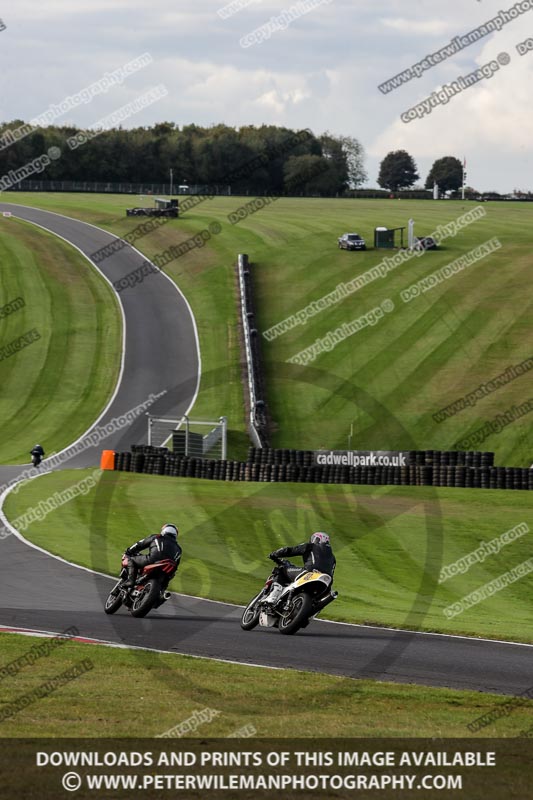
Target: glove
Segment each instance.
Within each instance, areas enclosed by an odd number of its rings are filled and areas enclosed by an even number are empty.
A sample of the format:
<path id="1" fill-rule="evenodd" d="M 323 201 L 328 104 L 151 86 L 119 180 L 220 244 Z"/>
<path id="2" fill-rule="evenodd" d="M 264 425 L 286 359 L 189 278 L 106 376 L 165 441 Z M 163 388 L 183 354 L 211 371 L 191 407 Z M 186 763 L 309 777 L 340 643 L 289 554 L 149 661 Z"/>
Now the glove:
<path id="1" fill-rule="evenodd" d="M 273 560 L 277 559 L 277 551 L 274 551 L 270 553 L 268 557 Z"/>

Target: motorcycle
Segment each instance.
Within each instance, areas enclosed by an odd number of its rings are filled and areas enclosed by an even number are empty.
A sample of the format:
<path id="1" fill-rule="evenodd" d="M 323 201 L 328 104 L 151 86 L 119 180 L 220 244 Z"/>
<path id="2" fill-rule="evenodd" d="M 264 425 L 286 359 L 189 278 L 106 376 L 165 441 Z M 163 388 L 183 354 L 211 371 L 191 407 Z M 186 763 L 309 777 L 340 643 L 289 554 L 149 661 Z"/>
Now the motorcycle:
<path id="1" fill-rule="evenodd" d="M 241 620 L 241 627 L 245 630 L 251 630 L 258 625 L 262 627 L 277 627 L 280 633 L 288 635 L 296 633 L 300 629 L 307 627 L 311 619 L 337 598 L 338 593 L 329 591 L 332 581 L 332 576 L 315 570 L 311 571 L 303 570 L 292 583 L 284 587 L 278 599 L 272 608 L 264 608 L 264 602 L 271 589 L 272 584 L 277 576 L 275 567 L 261 591 L 252 599 L 243 612 Z M 294 566 L 291 562 L 271 557 L 280 566 Z"/>
<path id="2" fill-rule="evenodd" d="M 106 614 L 113 614 L 123 605 L 129 610 L 132 616 L 138 618 L 146 616 L 151 610 L 159 607 L 171 597 L 171 593 L 166 590 L 177 570 L 177 565 L 175 561 L 167 558 L 145 566 L 138 575 L 133 587 L 125 587 L 124 584 L 128 577 L 128 557 L 124 554 L 122 558 L 122 567 L 118 581 L 111 591 L 106 601 L 104 608 Z"/>
<path id="3" fill-rule="evenodd" d="M 42 459 L 41 455 L 37 453 L 31 453 L 32 457 L 32 463 L 34 467 L 38 467 L 41 463 Z"/>

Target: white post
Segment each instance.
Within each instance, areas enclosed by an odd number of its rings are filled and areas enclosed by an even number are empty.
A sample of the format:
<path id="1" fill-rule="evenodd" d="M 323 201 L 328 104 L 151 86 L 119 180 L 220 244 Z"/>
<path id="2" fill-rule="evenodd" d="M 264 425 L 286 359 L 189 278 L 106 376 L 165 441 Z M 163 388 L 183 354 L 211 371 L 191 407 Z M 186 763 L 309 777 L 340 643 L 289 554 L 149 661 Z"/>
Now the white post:
<path id="1" fill-rule="evenodd" d="M 408 223 L 408 250 L 412 250 L 414 246 L 414 227 L 415 221 L 411 218 Z"/>
<path id="2" fill-rule="evenodd" d="M 224 416 L 219 418 L 222 425 L 222 452 L 221 456 L 222 460 L 227 460 L 227 418 Z"/>
<path id="3" fill-rule="evenodd" d="M 464 156 L 462 175 L 462 199 L 464 202 L 465 196 L 465 192 L 466 172 L 466 159 Z"/>
<path id="4" fill-rule="evenodd" d="M 437 182 L 434 183 L 433 192 L 433 198 L 434 200 L 438 200 L 439 198 L 439 188 Z"/>
<path id="5" fill-rule="evenodd" d="M 174 169 L 170 168 L 170 196 L 172 196 L 173 192 L 173 170 Z"/>

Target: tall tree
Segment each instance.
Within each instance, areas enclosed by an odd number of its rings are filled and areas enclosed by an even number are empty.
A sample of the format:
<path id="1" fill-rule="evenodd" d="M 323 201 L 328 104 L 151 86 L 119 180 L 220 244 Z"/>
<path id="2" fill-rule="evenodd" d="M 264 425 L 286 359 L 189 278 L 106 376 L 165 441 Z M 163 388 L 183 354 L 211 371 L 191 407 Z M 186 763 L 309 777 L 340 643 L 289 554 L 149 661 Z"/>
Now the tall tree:
<path id="1" fill-rule="evenodd" d="M 446 192 L 456 190 L 462 186 L 463 174 L 463 166 L 461 161 L 455 157 L 447 156 L 435 161 L 426 180 L 426 188 L 431 190 L 436 182 L 441 192 Z"/>
<path id="2" fill-rule="evenodd" d="M 419 178 L 415 162 L 412 156 L 406 150 L 396 150 L 388 153 L 381 163 L 378 181 L 379 185 L 384 188 L 393 191 L 410 188 Z"/>
<path id="3" fill-rule="evenodd" d="M 319 137 L 319 141 L 321 146 L 321 153 L 323 164 L 317 163 L 316 169 L 320 170 L 321 178 L 318 182 L 315 191 L 327 194 L 336 194 L 344 191 L 348 186 L 348 167 L 346 155 L 341 138 L 326 132 Z M 329 173 L 326 177 L 326 172 Z"/>
<path id="4" fill-rule="evenodd" d="M 365 152 L 362 144 L 356 138 L 348 136 L 339 137 L 346 158 L 347 174 L 348 181 L 350 188 L 356 188 L 365 183 L 368 177 L 364 166 L 365 158 Z"/>

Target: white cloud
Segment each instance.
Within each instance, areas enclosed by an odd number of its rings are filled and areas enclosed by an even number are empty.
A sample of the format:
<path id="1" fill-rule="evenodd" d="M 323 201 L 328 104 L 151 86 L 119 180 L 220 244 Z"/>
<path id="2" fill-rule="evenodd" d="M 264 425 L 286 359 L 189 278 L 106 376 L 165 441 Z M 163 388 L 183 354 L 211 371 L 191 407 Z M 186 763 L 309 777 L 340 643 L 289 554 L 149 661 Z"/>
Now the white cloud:
<path id="1" fill-rule="evenodd" d="M 426 20 L 403 18 L 385 18 L 380 21 L 386 27 L 404 33 L 419 36 L 432 35 L 436 36 L 447 32 L 453 30 L 453 27 L 449 21 L 441 19 L 430 19 Z"/>
<path id="2" fill-rule="evenodd" d="M 278 90 L 271 90 L 263 94 L 253 102 L 257 105 L 272 110 L 279 114 L 285 111 L 289 104 L 297 105 L 312 95 L 308 92 L 298 89 L 287 92 L 282 92 Z"/>
<path id="3" fill-rule="evenodd" d="M 497 45 L 488 41 L 476 58 L 476 63 L 479 67 L 495 59 L 500 52 L 507 52 L 511 57 L 511 63 L 500 68 L 491 79 L 483 80 L 451 99 L 447 105 L 435 107 L 430 115 L 407 124 L 397 119 L 378 136 L 368 150 L 374 154 L 392 146 L 409 147 L 425 157 L 435 152 L 435 141 L 452 148 L 469 146 L 477 150 L 489 146 L 503 149 L 505 153 L 518 152 L 532 147 L 530 98 L 533 79 L 533 54 L 520 57 L 515 49 L 516 37 L 509 33 L 502 33 Z M 417 87 L 416 97 L 403 95 L 405 102 L 404 110 L 425 98 Z M 465 73 L 458 69 L 453 78 Z M 434 84 L 432 89 L 437 90 L 441 86 Z"/>

